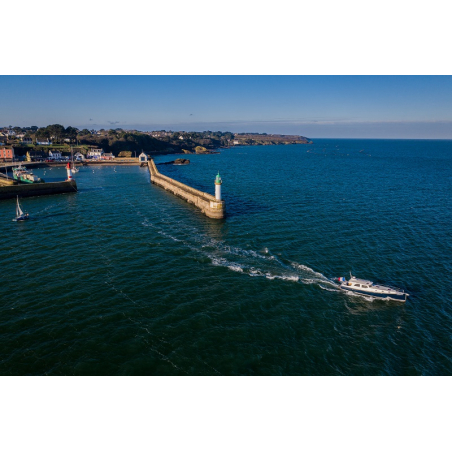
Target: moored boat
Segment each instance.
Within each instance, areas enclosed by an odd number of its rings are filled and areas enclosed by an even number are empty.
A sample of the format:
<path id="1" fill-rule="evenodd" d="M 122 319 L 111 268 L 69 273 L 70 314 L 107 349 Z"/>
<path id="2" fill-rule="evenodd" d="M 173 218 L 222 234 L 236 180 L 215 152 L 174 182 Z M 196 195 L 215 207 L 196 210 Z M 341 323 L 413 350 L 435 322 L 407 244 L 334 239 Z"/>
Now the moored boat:
<path id="1" fill-rule="evenodd" d="M 386 285 L 374 284 L 372 281 L 359 279 L 351 275 L 350 280 L 347 281 L 344 277 L 338 278 L 342 290 L 353 293 L 386 299 L 391 299 L 405 302 L 409 294 L 403 290 L 398 288 Z"/>
<path id="2" fill-rule="evenodd" d="M 26 183 L 42 183 L 45 181 L 44 180 L 36 176 L 29 169 L 28 171 L 26 167 L 20 165 L 19 167 L 13 168 L 13 178 L 16 180 Z"/>

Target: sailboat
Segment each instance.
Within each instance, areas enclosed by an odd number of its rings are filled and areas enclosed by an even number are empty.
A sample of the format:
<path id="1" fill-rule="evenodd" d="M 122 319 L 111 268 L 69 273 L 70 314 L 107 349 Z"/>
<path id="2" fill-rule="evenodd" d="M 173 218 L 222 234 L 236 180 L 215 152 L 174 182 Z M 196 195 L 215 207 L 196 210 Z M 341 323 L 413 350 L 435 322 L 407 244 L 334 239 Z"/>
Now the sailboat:
<path id="1" fill-rule="evenodd" d="M 17 197 L 16 214 L 16 218 L 12 220 L 15 221 L 23 221 L 29 219 L 29 214 L 23 212 L 20 205 L 18 195 Z"/>
<path id="2" fill-rule="evenodd" d="M 73 173 L 79 172 L 79 170 L 80 169 L 76 168 L 73 157 L 73 150 L 71 146 L 71 161 L 72 161 L 71 165 L 71 169 Z"/>

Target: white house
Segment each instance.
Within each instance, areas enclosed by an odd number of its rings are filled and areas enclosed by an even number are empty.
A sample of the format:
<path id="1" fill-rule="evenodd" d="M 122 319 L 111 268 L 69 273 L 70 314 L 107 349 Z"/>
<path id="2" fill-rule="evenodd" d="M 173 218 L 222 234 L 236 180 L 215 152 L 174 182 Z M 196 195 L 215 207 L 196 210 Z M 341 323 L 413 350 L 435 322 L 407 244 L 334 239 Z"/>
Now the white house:
<path id="1" fill-rule="evenodd" d="M 49 151 L 49 159 L 54 160 L 60 160 L 62 159 L 62 155 L 60 151 Z"/>
<path id="2" fill-rule="evenodd" d="M 79 161 L 83 161 L 85 160 L 85 156 L 80 152 L 77 152 L 74 156 L 75 160 Z"/>
<path id="3" fill-rule="evenodd" d="M 93 159 L 102 159 L 102 157 L 104 153 L 103 149 L 90 149 L 87 154 L 87 157 Z"/>
<path id="4" fill-rule="evenodd" d="M 143 152 L 139 155 L 138 159 L 139 157 L 139 162 L 144 162 L 144 163 L 148 161 L 148 156 Z"/>
<path id="5" fill-rule="evenodd" d="M 49 139 L 37 139 L 36 144 L 41 145 L 45 145 L 49 146 L 53 144 L 52 143 Z"/>
<path id="6" fill-rule="evenodd" d="M 33 141 L 32 138 L 23 138 L 21 142 L 21 143 L 25 145 L 29 145 L 29 144 L 31 145 Z"/>

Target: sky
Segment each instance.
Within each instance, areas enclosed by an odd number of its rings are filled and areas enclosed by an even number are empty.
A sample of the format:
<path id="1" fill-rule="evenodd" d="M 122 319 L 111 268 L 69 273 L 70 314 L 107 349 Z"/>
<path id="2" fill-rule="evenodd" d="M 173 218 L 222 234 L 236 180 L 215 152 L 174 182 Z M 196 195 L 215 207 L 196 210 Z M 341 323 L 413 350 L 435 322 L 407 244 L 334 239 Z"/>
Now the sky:
<path id="1" fill-rule="evenodd" d="M 82 128 L 119 128 L 145 130 L 182 130 L 189 131 L 218 130 L 225 131 L 294 134 L 315 138 L 387 138 L 452 139 L 452 76 L 216 76 L 100 76 L 0 76 L 0 126 L 44 126 L 55 123 Z"/>

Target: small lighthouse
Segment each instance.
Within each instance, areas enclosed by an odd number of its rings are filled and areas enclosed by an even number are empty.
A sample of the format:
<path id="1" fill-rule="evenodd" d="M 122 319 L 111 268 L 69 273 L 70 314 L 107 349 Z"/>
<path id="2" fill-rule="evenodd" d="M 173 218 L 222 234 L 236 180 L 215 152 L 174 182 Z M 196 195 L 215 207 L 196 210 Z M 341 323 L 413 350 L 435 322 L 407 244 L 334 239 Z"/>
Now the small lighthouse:
<path id="1" fill-rule="evenodd" d="M 221 201 L 221 190 L 222 180 L 220 176 L 219 171 L 218 173 L 215 180 L 215 197 L 217 201 Z"/>
<path id="2" fill-rule="evenodd" d="M 71 168 L 71 164 L 69 163 L 67 163 L 67 179 L 68 181 L 72 181 L 73 180 Z"/>

